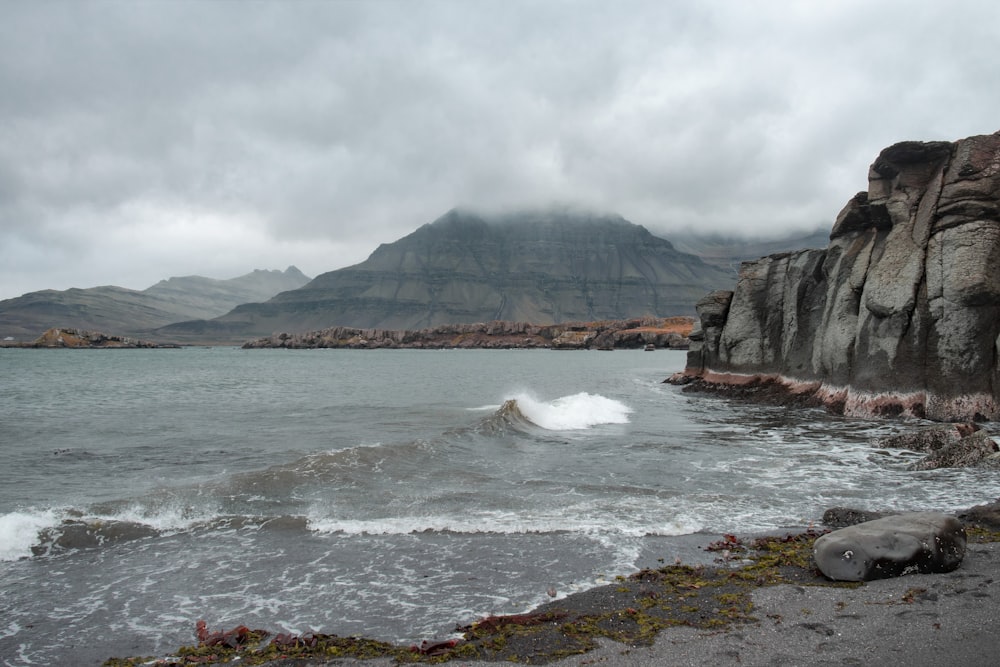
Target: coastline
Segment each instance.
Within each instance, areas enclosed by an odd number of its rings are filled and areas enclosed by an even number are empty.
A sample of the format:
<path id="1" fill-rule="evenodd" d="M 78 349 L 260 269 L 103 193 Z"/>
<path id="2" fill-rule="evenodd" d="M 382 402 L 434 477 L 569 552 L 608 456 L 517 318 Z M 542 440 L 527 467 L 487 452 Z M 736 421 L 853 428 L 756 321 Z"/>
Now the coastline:
<path id="1" fill-rule="evenodd" d="M 442 662 L 471 667 L 513 662 L 522 664 L 636 666 L 642 665 L 911 664 L 993 664 L 990 656 L 1000 648 L 1000 633 L 994 632 L 1000 611 L 1000 535 L 966 521 L 970 539 L 965 559 L 955 571 L 942 574 L 916 574 L 856 584 L 828 581 L 811 562 L 812 543 L 823 531 L 777 532 L 744 540 L 728 534 L 703 545 L 707 563 L 664 565 L 544 604 L 525 614 L 486 618 L 463 628 L 463 641 L 432 640 L 419 647 L 403 647 L 362 639 L 315 635 L 319 645 L 288 648 L 255 658 L 249 653 L 222 655 L 217 649 L 183 649 L 191 656 L 175 662 L 133 658 L 133 662 L 109 660 L 105 665 L 260 664 L 272 667 L 354 665 L 378 667 L 410 663 Z M 268 647 L 269 636 L 259 646 Z"/>
<path id="2" fill-rule="evenodd" d="M 757 620 L 719 631 L 682 627 L 664 629 L 651 646 L 633 646 L 605 640 L 589 654 L 548 663 L 555 667 L 598 665 L 609 667 L 731 665 L 752 666 L 775 665 L 909 665 L 960 664 L 970 666 L 993 665 L 1000 646 L 1000 634 L 996 630 L 1000 615 L 1000 543 L 970 544 L 963 564 L 952 573 L 913 575 L 873 581 L 855 588 L 786 584 L 760 587 L 751 595 Z M 459 663 L 469 667 L 491 665 L 483 661 Z"/>

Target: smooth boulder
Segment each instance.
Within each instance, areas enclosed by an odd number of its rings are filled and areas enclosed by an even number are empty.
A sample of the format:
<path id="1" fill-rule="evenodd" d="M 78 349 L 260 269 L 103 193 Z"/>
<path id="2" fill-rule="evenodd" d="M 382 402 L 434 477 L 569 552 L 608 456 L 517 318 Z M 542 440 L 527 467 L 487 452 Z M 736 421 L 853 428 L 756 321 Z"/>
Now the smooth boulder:
<path id="1" fill-rule="evenodd" d="M 839 529 L 818 538 L 814 545 L 814 557 L 821 572 L 830 579 L 842 581 L 866 581 L 915 573 L 930 573 L 949 572 L 958 567 L 964 557 L 966 546 L 966 533 L 962 524 L 956 517 L 934 512 L 915 512 L 887 517 Z"/>

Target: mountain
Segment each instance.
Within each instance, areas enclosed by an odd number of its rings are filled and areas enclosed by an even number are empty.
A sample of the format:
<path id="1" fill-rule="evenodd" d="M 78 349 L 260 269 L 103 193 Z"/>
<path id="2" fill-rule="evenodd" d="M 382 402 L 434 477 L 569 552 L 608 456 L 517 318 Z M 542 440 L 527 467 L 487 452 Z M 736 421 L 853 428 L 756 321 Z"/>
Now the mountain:
<path id="1" fill-rule="evenodd" d="M 830 231 L 827 225 L 810 232 L 798 232 L 772 237 L 745 237 L 737 235 L 703 234 L 692 232 L 671 235 L 671 241 L 678 250 L 699 256 L 705 262 L 730 272 L 733 279 L 737 276 L 742 262 L 755 260 L 772 254 L 808 248 L 825 248 L 829 243 Z"/>
<path id="2" fill-rule="evenodd" d="M 381 245 L 361 264 L 320 275 L 303 287 L 279 294 L 265 303 L 247 303 L 212 321 L 179 323 L 159 330 L 158 335 L 167 340 L 196 335 L 217 339 L 266 336 L 277 331 L 299 332 L 333 326 L 409 330 L 452 324 L 501 320 L 549 324 L 561 322 L 694 314 L 694 303 L 707 290 L 730 284 L 732 276 L 620 217 L 558 208 L 489 216 L 455 209 L 394 243 Z"/>
<path id="3" fill-rule="evenodd" d="M 17 340 L 33 340 L 50 328 L 61 327 L 112 332 L 118 335 L 134 336 L 173 322 L 198 318 L 210 318 L 225 313 L 241 303 L 265 300 L 284 290 L 296 289 L 310 280 L 293 266 L 284 271 L 256 270 L 243 276 L 226 280 L 219 280 L 198 276 L 174 277 L 141 291 L 112 286 L 62 290 L 43 290 L 0 301 L 0 338 L 12 337 Z"/>

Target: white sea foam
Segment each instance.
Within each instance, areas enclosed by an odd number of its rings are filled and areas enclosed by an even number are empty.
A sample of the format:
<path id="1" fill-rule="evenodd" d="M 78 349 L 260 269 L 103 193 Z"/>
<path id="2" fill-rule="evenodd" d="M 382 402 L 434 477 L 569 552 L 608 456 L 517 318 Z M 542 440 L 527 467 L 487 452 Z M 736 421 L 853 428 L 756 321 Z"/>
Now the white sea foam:
<path id="1" fill-rule="evenodd" d="M 519 409 L 526 417 L 539 427 L 549 430 L 574 430 L 585 429 L 602 424 L 619 424 L 628 423 L 632 409 L 622 402 L 599 395 L 583 392 L 576 394 L 562 397 L 549 402 L 540 401 L 525 392 L 515 397 Z"/>
<path id="2" fill-rule="evenodd" d="M 60 509 L 17 511 L 0 515 L 0 561 L 11 561 L 33 556 L 33 549 L 53 540 L 53 533 L 58 534 L 65 520 L 76 524 L 81 523 L 95 528 L 120 522 L 147 526 L 159 533 L 179 532 L 210 521 L 217 517 L 209 512 L 194 513 L 188 508 L 169 505 L 154 508 L 133 504 L 113 512 L 101 512 L 82 515 L 76 512 Z"/>
<path id="3" fill-rule="evenodd" d="M 40 542 L 40 532 L 46 528 L 54 526 L 59 522 L 53 510 L 37 512 L 23 512 L 19 511 L 0 515 L 0 561 L 10 561 L 32 556 L 31 548 Z"/>
<path id="4" fill-rule="evenodd" d="M 338 533 L 346 535 L 403 535 L 427 532 L 447 532 L 461 534 L 537 534 L 575 533 L 585 535 L 609 546 L 614 543 L 615 537 L 672 536 L 690 534 L 698 531 L 701 526 L 697 522 L 686 517 L 678 517 L 669 521 L 640 521 L 629 525 L 592 518 L 575 519 L 562 515 L 542 515 L 527 517 L 514 512 L 506 513 L 494 512 L 465 517 L 441 516 L 392 517 L 364 520 L 333 518 L 309 518 L 308 524 L 309 529 L 318 533 Z"/>
<path id="5" fill-rule="evenodd" d="M 187 506 L 180 502 L 167 501 L 169 502 L 147 504 L 139 502 L 134 502 L 113 511 L 92 513 L 79 519 L 86 523 L 124 522 L 147 526 L 160 533 L 173 533 L 186 531 L 196 526 L 212 522 L 220 515 L 212 508 Z"/>

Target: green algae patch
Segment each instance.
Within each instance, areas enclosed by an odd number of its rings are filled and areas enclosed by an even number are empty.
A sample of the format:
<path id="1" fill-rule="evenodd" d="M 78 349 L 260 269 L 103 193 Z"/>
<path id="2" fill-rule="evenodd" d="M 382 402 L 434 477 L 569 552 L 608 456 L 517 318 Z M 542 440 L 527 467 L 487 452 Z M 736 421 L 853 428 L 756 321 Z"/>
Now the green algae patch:
<path id="1" fill-rule="evenodd" d="M 316 633 L 300 637 L 290 637 L 284 642 L 278 641 L 284 635 L 279 635 L 272 643 L 264 644 L 261 637 L 235 647 L 215 645 L 182 646 L 173 655 L 157 658 L 112 658 L 104 663 L 104 667 L 137 667 L 141 665 L 174 666 L 193 665 L 267 665 L 287 661 L 305 660 L 334 660 L 342 658 L 368 659 L 390 657 L 399 662 L 413 661 L 414 647 L 408 648 L 364 638 L 341 637 Z"/>
<path id="2" fill-rule="evenodd" d="M 994 530 L 989 528 L 976 525 L 975 526 L 965 525 L 968 543 L 993 543 L 1000 542 L 1000 531 Z"/>

